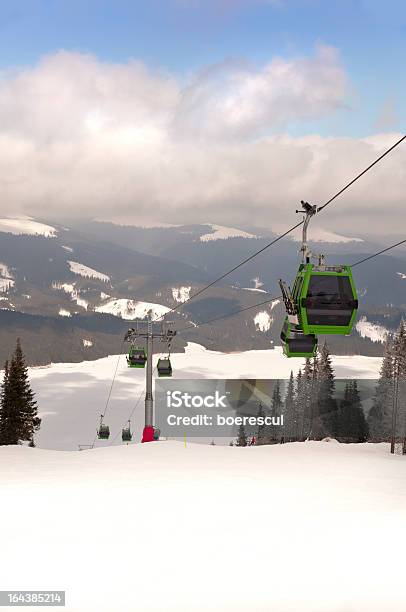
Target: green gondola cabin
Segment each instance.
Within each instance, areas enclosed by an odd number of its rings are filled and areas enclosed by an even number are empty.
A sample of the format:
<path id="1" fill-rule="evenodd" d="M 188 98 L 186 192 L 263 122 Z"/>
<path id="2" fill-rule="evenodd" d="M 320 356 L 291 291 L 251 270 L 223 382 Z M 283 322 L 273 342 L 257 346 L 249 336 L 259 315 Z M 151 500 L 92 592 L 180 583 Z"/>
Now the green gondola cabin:
<path id="1" fill-rule="evenodd" d="M 147 355 L 145 349 L 139 347 L 131 346 L 128 353 L 127 358 L 127 362 L 129 367 L 134 368 L 144 368 L 147 360 Z"/>
<path id="2" fill-rule="evenodd" d="M 123 428 L 122 431 L 122 441 L 125 442 L 131 442 L 132 440 L 132 434 L 130 426 L 130 424 L 129 423 L 128 427 Z"/>
<path id="3" fill-rule="evenodd" d="M 311 357 L 315 355 L 317 348 L 317 338 L 318 334 L 335 335 L 350 335 L 355 321 L 358 305 L 356 288 L 353 280 L 351 267 L 347 265 L 325 265 L 323 253 L 318 256 L 318 265 L 310 262 L 314 256 L 309 248 L 307 240 L 307 229 L 311 218 L 323 208 L 301 201 L 303 211 L 295 210 L 303 213 L 302 260 L 294 282 L 292 292 L 283 279 L 279 281 L 286 310 L 286 316 L 281 334 L 281 338 L 285 355 L 289 357 Z"/>
<path id="4" fill-rule="evenodd" d="M 305 335 L 314 334 L 322 334 L 347 335 L 351 333 L 355 319 L 358 306 L 357 294 L 350 267 L 345 265 L 334 266 L 317 265 L 310 263 L 300 265 L 292 291 L 292 297 L 296 307 L 300 327 Z"/>
<path id="5" fill-rule="evenodd" d="M 300 357 L 307 358 L 314 357 L 316 353 L 318 341 L 317 337 L 313 334 L 304 334 L 300 328 L 289 321 L 288 317 L 286 317 L 284 323 L 280 337 L 281 337 L 284 354 L 288 357 Z"/>
<path id="6" fill-rule="evenodd" d="M 158 361 L 157 368 L 159 378 L 160 377 L 172 377 L 172 369 L 171 362 L 169 357 L 165 358 L 160 358 Z"/>
<path id="7" fill-rule="evenodd" d="M 110 435 L 110 430 L 108 425 L 101 423 L 98 430 L 97 434 L 99 439 L 109 439 Z"/>

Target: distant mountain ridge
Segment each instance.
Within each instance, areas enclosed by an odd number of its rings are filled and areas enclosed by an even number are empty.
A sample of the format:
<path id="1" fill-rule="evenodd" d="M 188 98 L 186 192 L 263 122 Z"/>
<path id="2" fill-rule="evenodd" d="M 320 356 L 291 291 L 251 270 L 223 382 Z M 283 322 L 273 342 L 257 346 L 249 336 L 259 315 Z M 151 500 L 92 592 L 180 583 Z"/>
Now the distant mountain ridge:
<path id="1" fill-rule="evenodd" d="M 35 351 L 34 362 L 47 363 L 49 359 L 66 361 L 98 357 L 118 349 L 113 333 L 102 328 L 114 317 L 120 322 L 120 332 L 136 317 L 145 318 L 149 312 L 162 314 L 173 308 L 237 263 L 269 243 L 275 235 L 257 228 L 227 228 L 215 225 L 192 225 L 158 228 L 140 228 L 88 221 L 56 223 L 23 219 L 20 223 L 0 223 L 0 336 L 3 340 L 0 359 L 4 359 L 13 338 L 23 329 L 26 336 L 40 325 L 43 336 L 53 343 L 58 334 L 64 341 L 48 349 L 45 341 L 34 340 L 43 349 L 42 357 Z M 406 250 L 398 249 L 353 269 L 360 300 L 359 324 L 350 338 L 328 338 L 333 350 L 340 353 L 362 352 L 372 355 L 381 354 L 385 337 L 395 328 L 406 309 Z M 290 239 L 285 239 L 170 315 L 180 328 L 250 307 L 279 295 L 278 281 L 281 277 L 292 283 L 299 260 L 298 243 Z M 271 347 L 278 344 L 284 309 L 281 303 L 269 303 L 213 324 L 184 331 L 179 347 L 188 339 L 210 348 L 229 351 Z M 314 250 L 328 250 L 327 262 L 352 263 L 380 249 L 378 244 L 354 241 L 339 243 L 314 243 Z M 81 337 L 84 319 L 88 328 L 94 319 L 93 337 Z M 213 240 L 205 238 L 216 233 L 221 235 Z M 6 313 L 15 313 L 15 318 Z"/>

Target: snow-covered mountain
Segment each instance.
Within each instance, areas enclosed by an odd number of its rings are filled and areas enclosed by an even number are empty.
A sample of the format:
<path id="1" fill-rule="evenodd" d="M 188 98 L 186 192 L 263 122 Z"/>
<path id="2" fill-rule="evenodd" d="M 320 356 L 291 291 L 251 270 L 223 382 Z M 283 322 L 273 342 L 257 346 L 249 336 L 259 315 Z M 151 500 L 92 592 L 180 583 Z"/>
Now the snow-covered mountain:
<path id="1" fill-rule="evenodd" d="M 10 233 L 16 235 L 28 235 L 50 237 L 55 237 L 58 233 L 56 228 L 46 224 L 36 221 L 29 217 L 17 217 L 15 218 L 0 218 L 0 232 Z"/>
<path id="2" fill-rule="evenodd" d="M 185 226 L 142 228 L 119 226 L 108 223 L 66 221 L 62 224 L 26 219 L 3 220 L 0 226 L 0 333 L 3 341 L 0 345 L 0 359 L 4 359 L 10 352 L 9 341 L 19 333 L 15 326 L 19 317 L 11 318 L 6 312 L 22 313 L 35 316 L 25 319 L 24 329 L 30 340 L 29 358 L 37 364 L 41 346 L 45 360 L 78 360 L 84 349 L 77 325 L 84 325 L 81 316 L 89 317 L 85 327 L 92 332 L 92 346 L 85 351 L 90 358 L 100 357 L 111 341 L 110 353 L 117 342 L 103 328 L 110 329 L 110 315 L 124 321 L 142 319 L 152 310 L 156 319 L 176 307 L 170 319 L 192 326 L 207 320 L 254 306 L 240 315 L 222 320 L 213 327 L 197 327 L 185 334 L 185 340 L 197 342 L 213 349 L 231 351 L 257 348 L 264 349 L 278 344 L 284 306 L 271 298 L 279 296 L 278 280 L 282 277 L 292 284 L 299 258 L 297 242 L 289 238 L 254 259 L 189 303 L 180 306 L 212 280 L 270 242 L 273 233 L 253 228 L 229 228 L 213 224 Z M 353 269 L 360 299 L 360 318 L 351 338 L 330 338 L 333 352 L 350 354 L 363 352 L 370 355 L 381 354 L 385 335 L 393 331 L 405 310 L 406 297 L 405 288 L 406 252 L 400 248 Z M 328 261 L 350 263 L 377 249 L 377 245 L 357 241 L 322 244 L 329 252 Z M 56 336 L 62 340 L 50 349 Z M 268 298 L 269 304 L 255 306 Z"/>
<path id="3" fill-rule="evenodd" d="M 126 320 L 146 319 L 147 318 L 158 319 L 171 310 L 167 307 L 163 306 L 159 304 L 132 300 L 122 298 L 110 300 L 103 304 L 94 308 L 96 312 L 112 314 Z"/>
<path id="4" fill-rule="evenodd" d="M 199 239 L 202 242 L 207 242 L 217 240 L 226 240 L 230 238 L 258 238 L 258 236 L 242 230 L 240 229 L 218 225 L 212 224 L 206 224 L 212 231 L 208 233 L 201 235 Z"/>

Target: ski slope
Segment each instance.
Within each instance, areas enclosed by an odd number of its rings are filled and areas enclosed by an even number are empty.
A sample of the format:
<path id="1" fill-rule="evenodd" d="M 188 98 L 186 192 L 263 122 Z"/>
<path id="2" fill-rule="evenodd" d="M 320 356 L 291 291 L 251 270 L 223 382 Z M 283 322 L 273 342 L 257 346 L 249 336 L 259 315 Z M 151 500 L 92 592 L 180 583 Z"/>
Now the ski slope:
<path id="1" fill-rule="evenodd" d="M 37 445 L 43 449 L 76 450 L 79 444 L 90 444 L 93 440 L 100 415 L 103 411 L 115 369 L 118 361 L 117 375 L 112 392 L 106 419 L 110 426 L 112 434 L 111 441 L 96 441 L 99 446 L 110 444 L 116 435 L 120 433 L 139 397 L 140 398 L 132 418 L 132 424 L 136 440 L 141 439 L 144 417 L 145 371 L 127 368 L 125 356 L 112 356 L 98 360 L 67 364 L 60 363 L 45 367 L 30 368 L 30 379 L 38 401 L 42 423 L 41 429 L 36 438 Z M 171 357 L 175 378 L 184 379 L 224 379 L 246 378 L 251 379 L 288 378 L 292 369 L 295 374 L 305 361 L 298 359 L 288 359 L 283 356 L 281 348 L 227 354 L 208 350 L 196 343 L 189 343 L 185 353 L 175 353 Z M 339 356 L 332 359 L 337 377 L 377 378 L 381 362 L 380 358 L 357 356 L 347 357 Z M 119 434 L 115 444 L 122 443 Z M 154 358 L 155 365 L 158 358 L 157 354 Z"/>
<path id="2" fill-rule="evenodd" d="M 260 447 L 236 448 L 163 442 L 68 453 L 18 447 L 0 447 L 0 485 L 2 493 L 0 532 L 2 547 L 2 589 L 66 589 L 66 612 L 274 612 L 405 612 L 404 577 L 404 552 L 406 544 L 406 458 L 390 455 L 387 445 L 346 445 L 333 442 L 312 442 Z"/>

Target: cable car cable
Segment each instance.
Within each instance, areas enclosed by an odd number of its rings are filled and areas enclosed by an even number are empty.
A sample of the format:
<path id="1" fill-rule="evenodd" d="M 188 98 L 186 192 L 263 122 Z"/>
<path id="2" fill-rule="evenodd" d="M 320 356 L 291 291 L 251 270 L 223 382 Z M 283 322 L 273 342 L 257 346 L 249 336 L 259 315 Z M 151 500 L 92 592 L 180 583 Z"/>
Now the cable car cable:
<path id="1" fill-rule="evenodd" d="M 279 295 L 271 298 L 270 299 L 239 310 L 216 317 L 207 321 L 202 322 L 197 324 L 193 324 L 181 329 L 176 333 L 180 333 L 189 329 L 194 329 L 198 327 L 212 323 L 219 320 L 233 316 L 245 311 L 273 302 L 278 299 L 282 299 L 283 295 Z"/>
<path id="2" fill-rule="evenodd" d="M 138 397 L 134 406 L 133 407 L 132 411 L 127 419 L 124 424 L 131 420 L 135 411 L 138 406 L 140 401 L 146 390 L 146 386 L 144 385 Z M 116 435 L 112 441 L 111 444 L 112 446 L 119 436 L 121 432 L 122 427 Z M 153 376 L 156 370 L 156 365 L 152 372 Z"/>
<path id="3" fill-rule="evenodd" d="M 248 307 L 243 308 L 231 313 L 228 313 L 200 323 L 191 325 L 177 331 L 178 333 L 203 326 L 241 313 L 264 305 L 272 302 L 278 299 L 282 299 L 283 296 L 279 295 L 280 296 L 275 296 L 267 300 Z M 406 243 L 406 239 L 403 240 L 381 250 L 351 265 L 351 267 L 355 267 L 396 247 Z M 131 419 L 145 391 L 145 386 L 138 397 L 130 415 L 126 422 Z M 105 407 L 107 407 L 111 394 L 118 367 L 119 360 L 122 354 L 120 354 L 118 359 L 107 402 Z M 120 429 L 111 443 L 112 444 L 116 441 L 120 433 Z M 97 438 L 97 433 L 96 435 L 90 448 L 94 448 L 94 445 Z"/>
<path id="4" fill-rule="evenodd" d="M 295 225 L 259 250 L 232 268 L 221 275 L 213 281 L 199 290 L 182 303 L 178 304 L 156 319 L 154 321 L 158 321 L 170 313 L 175 311 L 182 307 L 193 299 L 200 295 L 215 284 L 250 261 L 269 248 L 303 224 L 305 220 L 303 220 Z M 318 213 L 326 207 L 378 163 L 387 155 L 406 139 L 406 135 L 404 135 L 388 149 L 375 160 L 326 202 L 317 208 Z"/>
<path id="5" fill-rule="evenodd" d="M 324 204 L 316 209 L 319 212 L 329 205 L 329 204 L 339 196 L 347 189 L 366 173 L 374 166 L 406 139 L 406 135 L 404 135 L 372 163 L 359 174 L 344 187 Z"/>
<path id="6" fill-rule="evenodd" d="M 104 411 L 102 414 L 103 419 L 108 409 L 115 380 L 117 375 L 119 363 L 122 356 L 122 351 L 124 343 L 124 341 L 123 340 L 120 347 L 120 351 L 117 360 L 113 376 L 109 390 L 105 406 Z"/>
<path id="7" fill-rule="evenodd" d="M 204 322 L 193 324 L 181 329 L 176 333 L 179 333 L 191 329 L 195 329 L 201 326 L 206 325 L 225 318 L 233 316 L 245 311 L 267 304 L 283 297 L 282 295 L 272 297 L 268 300 L 252 305 L 224 315 L 219 316 Z M 406 243 L 406 239 L 401 241 L 394 244 L 351 265 L 353 267 L 361 264 L 369 260 L 402 244 Z"/>
<path id="8" fill-rule="evenodd" d="M 141 399 L 145 392 L 145 386 L 144 386 L 141 391 L 131 412 L 128 419 L 125 422 L 123 426 L 129 421 L 131 421 L 131 419 L 135 411 L 138 406 Z M 122 427 L 121 427 L 114 438 L 111 442 L 112 446 L 121 433 L 122 429 Z"/>
<path id="9" fill-rule="evenodd" d="M 121 345 L 113 376 L 111 382 L 105 405 L 104 410 L 101 416 L 103 421 L 105 416 L 108 409 L 115 380 L 117 375 L 118 367 L 122 354 L 123 344 L 124 346 L 124 341 L 122 341 Z M 95 443 L 97 438 L 98 438 L 98 434 L 96 433 L 95 437 L 91 446 L 91 448 L 94 448 Z"/>
<path id="10" fill-rule="evenodd" d="M 406 239 L 403 240 L 382 250 L 359 261 L 351 265 L 351 267 L 354 267 L 363 263 L 371 259 L 388 251 L 402 244 L 406 243 Z"/>
<path id="11" fill-rule="evenodd" d="M 188 298 L 188 299 L 172 308 L 155 320 L 158 321 L 165 316 L 183 306 L 199 295 L 230 274 L 235 271 L 248 262 L 253 259 L 266 250 L 293 231 L 302 225 L 304 221 L 300 221 L 300 222 L 279 236 L 259 250 L 254 253 L 234 267 L 223 274 Z"/>

